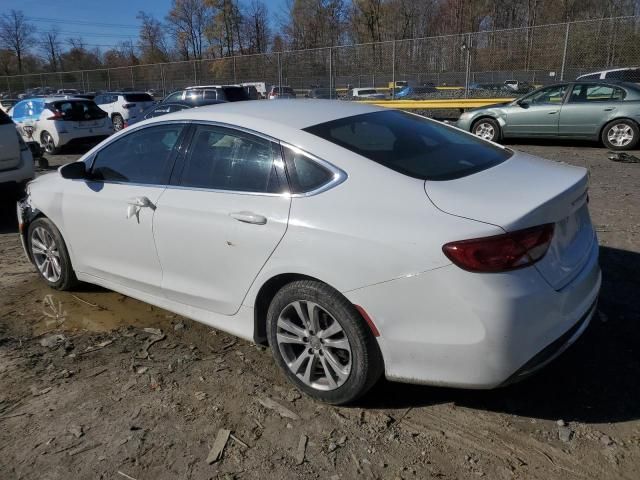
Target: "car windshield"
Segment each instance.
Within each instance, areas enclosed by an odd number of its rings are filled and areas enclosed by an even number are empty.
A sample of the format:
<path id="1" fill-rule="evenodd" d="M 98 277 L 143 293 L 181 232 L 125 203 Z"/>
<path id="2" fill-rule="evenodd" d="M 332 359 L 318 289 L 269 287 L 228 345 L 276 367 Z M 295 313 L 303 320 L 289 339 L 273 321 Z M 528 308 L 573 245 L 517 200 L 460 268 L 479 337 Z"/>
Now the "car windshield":
<path id="1" fill-rule="evenodd" d="M 145 93 L 136 93 L 134 94 L 126 94 L 125 93 L 124 98 L 126 102 L 151 102 L 154 100 L 153 99 L 149 94 Z"/>
<path id="2" fill-rule="evenodd" d="M 248 100 L 249 98 L 247 91 L 242 87 L 223 87 L 223 89 L 225 96 L 228 101 L 237 101 Z"/>
<path id="3" fill-rule="evenodd" d="M 448 180 L 460 178 L 493 167 L 511 157 L 512 152 L 484 141 L 474 136 L 416 115 L 398 111 L 382 111 L 352 116 L 308 127 L 304 130 L 345 148 L 362 156 L 408 176 L 425 180 Z"/>
<path id="4" fill-rule="evenodd" d="M 107 113 L 100 109 L 93 101 L 87 100 L 75 100 L 73 101 L 57 101 L 52 103 L 50 108 L 54 111 L 59 111 L 64 120 L 78 121 L 93 120 L 100 119 L 106 117 Z"/>

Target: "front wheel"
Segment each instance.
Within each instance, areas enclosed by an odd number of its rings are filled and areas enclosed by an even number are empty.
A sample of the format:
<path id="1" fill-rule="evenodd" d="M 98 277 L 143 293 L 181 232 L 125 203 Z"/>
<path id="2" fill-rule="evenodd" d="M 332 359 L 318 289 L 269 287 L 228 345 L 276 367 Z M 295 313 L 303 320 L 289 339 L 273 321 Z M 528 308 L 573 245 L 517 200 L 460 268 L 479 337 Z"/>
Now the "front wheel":
<path id="1" fill-rule="evenodd" d="M 615 120 L 607 124 L 603 129 L 601 138 L 603 143 L 608 149 L 621 151 L 622 150 L 631 150 L 637 145 L 640 138 L 640 133 L 638 125 L 634 121 L 624 120 Z"/>
<path id="2" fill-rule="evenodd" d="M 56 145 L 54 139 L 50 133 L 46 131 L 44 131 L 41 136 L 41 142 L 44 149 L 48 154 L 53 155 L 57 154 L 59 152 L 59 148 Z"/>
<path id="3" fill-rule="evenodd" d="M 287 284 L 276 294 L 269 307 L 267 317 L 267 331 L 269 343 L 276 362 L 287 378 L 303 392 L 316 399 L 336 405 L 352 402 L 367 392 L 380 377 L 383 371 L 382 357 L 376 341 L 368 327 L 355 307 L 337 291 L 319 281 L 303 280 Z"/>
<path id="4" fill-rule="evenodd" d="M 474 123 L 472 129 L 472 133 L 481 138 L 488 141 L 497 142 L 500 138 L 500 127 L 497 121 L 493 119 L 489 118 L 483 118 Z"/>
<path id="5" fill-rule="evenodd" d="M 27 241 L 32 260 L 40 275 L 50 287 L 59 290 L 68 290 L 77 284 L 77 279 L 72 267 L 68 252 L 63 239 L 59 231 L 49 219 L 45 218 L 38 218 L 31 223 L 28 230 Z"/>

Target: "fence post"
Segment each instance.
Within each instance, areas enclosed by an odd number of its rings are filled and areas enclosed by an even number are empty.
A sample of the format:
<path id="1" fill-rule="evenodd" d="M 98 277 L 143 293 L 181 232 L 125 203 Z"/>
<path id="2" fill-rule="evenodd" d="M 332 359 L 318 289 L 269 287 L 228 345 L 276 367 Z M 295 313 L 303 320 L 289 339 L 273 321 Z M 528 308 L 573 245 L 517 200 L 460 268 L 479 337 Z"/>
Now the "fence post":
<path id="1" fill-rule="evenodd" d="M 10 97 L 12 96 L 11 93 L 11 88 L 9 78 L 9 76 L 6 76 L 7 89 Z"/>
<path id="2" fill-rule="evenodd" d="M 282 82 L 282 73 L 281 56 L 281 52 L 277 52 L 277 57 L 278 77 L 278 91 L 281 92 Z"/>
<path id="3" fill-rule="evenodd" d="M 470 74 L 471 52 L 471 40 L 472 38 L 470 33 L 467 37 L 466 42 L 462 44 L 466 52 L 465 71 L 465 98 L 468 98 L 468 94 L 470 78 Z"/>
<path id="4" fill-rule="evenodd" d="M 332 97 L 332 87 L 333 77 L 332 64 L 333 60 L 332 55 L 332 47 L 329 47 L 329 92 L 330 100 Z"/>
<path id="5" fill-rule="evenodd" d="M 166 84 L 165 79 L 164 64 L 161 64 L 160 66 L 161 80 L 162 89 L 162 93 L 163 99 L 166 95 Z"/>
<path id="6" fill-rule="evenodd" d="M 392 100 L 395 99 L 395 91 L 396 81 L 395 74 L 396 52 L 396 41 L 394 38 L 392 45 L 392 83 L 391 96 Z"/>
<path id="7" fill-rule="evenodd" d="M 233 61 L 233 80 L 235 85 L 237 82 L 236 65 L 236 55 L 235 55 L 232 57 Z"/>
<path id="8" fill-rule="evenodd" d="M 197 85 L 197 72 L 196 61 L 194 58 L 193 65 L 193 69 L 194 81 L 194 85 Z"/>
<path id="9" fill-rule="evenodd" d="M 567 22 L 566 27 L 564 44 L 562 62 L 560 76 L 560 81 L 564 81 L 564 74 L 566 62 L 567 50 L 568 45 L 569 33 L 570 23 Z"/>
<path id="10" fill-rule="evenodd" d="M 130 72 L 131 86 L 131 88 L 135 88 L 134 85 L 134 79 L 133 66 L 130 66 L 129 68 Z"/>

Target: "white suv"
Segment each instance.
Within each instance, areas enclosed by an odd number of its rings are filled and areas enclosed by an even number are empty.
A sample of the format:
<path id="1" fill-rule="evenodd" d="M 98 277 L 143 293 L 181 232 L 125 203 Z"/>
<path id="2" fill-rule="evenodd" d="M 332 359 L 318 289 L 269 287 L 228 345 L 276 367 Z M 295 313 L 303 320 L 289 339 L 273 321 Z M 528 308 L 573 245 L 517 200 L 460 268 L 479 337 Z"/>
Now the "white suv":
<path id="1" fill-rule="evenodd" d="M 117 131 L 121 130 L 127 126 L 129 122 L 139 121 L 143 112 L 154 104 L 155 102 L 152 96 L 145 92 L 106 92 L 96 96 L 94 100 L 97 105 L 108 114 L 112 121 L 114 130 Z"/>
<path id="2" fill-rule="evenodd" d="M 59 152 L 60 148 L 66 145 L 79 144 L 96 144 L 113 133 L 113 127 L 105 112 L 98 108 L 94 102 L 88 99 L 59 97 L 49 97 L 47 98 L 31 98 L 20 101 L 11 109 L 11 116 L 24 140 L 38 142 L 48 154 L 53 155 Z"/>
<path id="3" fill-rule="evenodd" d="M 33 179 L 34 175 L 34 168 L 32 154 L 22 138 L 18 133 L 15 125 L 9 116 L 0 109 L 0 180 L 1 190 L 5 191 L 5 186 L 22 188 L 27 181 Z"/>

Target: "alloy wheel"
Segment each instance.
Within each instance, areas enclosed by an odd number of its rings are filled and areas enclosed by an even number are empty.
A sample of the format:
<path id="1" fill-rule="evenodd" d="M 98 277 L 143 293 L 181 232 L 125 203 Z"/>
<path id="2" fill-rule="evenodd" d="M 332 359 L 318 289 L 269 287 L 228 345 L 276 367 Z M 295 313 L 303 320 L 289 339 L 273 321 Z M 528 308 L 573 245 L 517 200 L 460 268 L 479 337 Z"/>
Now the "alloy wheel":
<path id="1" fill-rule="evenodd" d="M 40 227 L 34 229 L 31 235 L 30 242 L 31 251 L 37 268 L 42 275 L 50 282 L 54 283 L 61 279 L 62 272 L 61 261 L 59 248 L 52 234 L 44 228 Z"/>
<path id="2" fill-rule="evenodd" d="M 115 116 L 114 116 L 112 121 L 114 127 L 114 131 L 119 131 L 123 129 L 124 127 L 124 122 L 121 116 L 117 115 Z"/>
<path id="3" fill-rule="evenodd" d="M 44 132 L 42 136 L 45 151 L 50 154 L 54 153 L 56 149 L 55 143 L 53 138 L 48 132 Z"/>
<path id="4" fill-rule="evenodd" d="M 607 138 L 609 142 L 612 145 L 616 147 L 624 147 L 628 145 L 632 142 L 634 138 L 634 134 L 633 130 L 630 125 L 622 123 L 613 125 L 608 131 L 607 134 Z"/>
<path id="5" fill-rule="evenodd" d="M 351 346 L 344 330 L 339 321 L 320 305 L 309 301 L 296 301 L 287 305 L 281 312 L 277 321 L 277 342 L 280 353 L 290 371 L 295 375 L 306 385 L 318 390 L 328 391 L 336 389 L 343 385 L 349 377 L 352 366 L 352 357 Z"/>
<path id="6" fill-rule="evenodd" d="M 494 126 L 487 122 L 481 122 L 476 126 L 474 130 L 474 134 L 479 137 L 486 140 L 493 140 L 495 136 L 495 131 Z"/>

